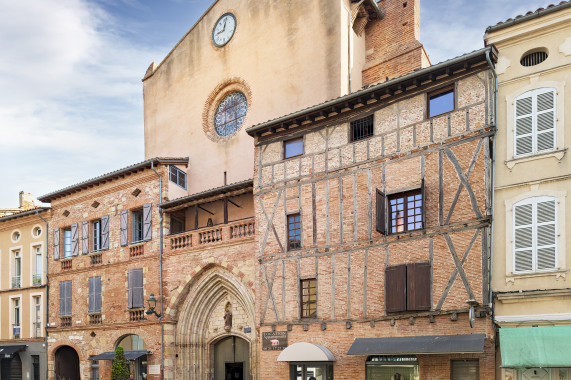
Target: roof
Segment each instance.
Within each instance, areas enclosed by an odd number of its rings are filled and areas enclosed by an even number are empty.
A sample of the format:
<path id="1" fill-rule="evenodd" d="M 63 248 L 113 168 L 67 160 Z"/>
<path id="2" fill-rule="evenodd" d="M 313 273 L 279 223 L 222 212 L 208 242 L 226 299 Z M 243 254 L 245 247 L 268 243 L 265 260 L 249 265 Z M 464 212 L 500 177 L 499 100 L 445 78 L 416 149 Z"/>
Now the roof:
<path id="1" fill-rule="evenodd" d="M 52 209 L 49 207 L 35 207 L 35 208 L 19 212 L 12 214 L 6 216 L 0 217 L 0 222 L 7 221 L 13 219 L 30 215 L 35 214 L 38 212 L 42 212 Z"/>
<path id="2" fill-rule="evenodd" d="M 497 56 L 497 51 L 492 45 L 482 49 L 471 52 L 431 66 L 426 68 L 417 70 L 410 73 L 390 80 L 366 87 L 357 91 L 277 118 L 247 128 L 246 132 L 252 136 L 258 136 L 267 131 L 275 132 L 279 129 L 287 129 L 294 124 L 298 126 L 307 121 L 313 121 L 317 118 L 327 118 L 330 112 L 337 114 L 348 107 L 353 110 L 357 104 L 361 106 L 371 99 L 379 100 L 383 96 L 387 94 L 393 95 L 397 92 L 405 92 L 409 86 L 419 87 L 426 81 L 433 81 L 441 75 L 451 75 L 460 70 L 468 69 L 473 66 L 485 62 L 488 54 L 494 62 Z"/>
<path id="3" fill-rule="evenodd" d="M 157 157 L 135 164 L 131 165 L 115 171 L 107 173 L 102 175 L 67 187 L 38 197 L 39 201 L 48 203 L 55 199 L 80 191 L 89 187 L 117 179 L 122 176 L 150 168 L 155 164 L 188 164 L 188 157 L 180 158 Z"/>
<path id="4" fill-rule="evenodd" d="M 367 12 L 369 16 L 369 19 L 373 20 L 374 19 L 383 19 L 384 15 L 380 8 L 379 8 L 378 4 L 376 0 L 365 0 L 367 1 L 359 0 L 351 0 L 351 3 L 356 3 L 363 2 L 363 6 Z"/>
<path id="5" fill-rule="evenodd" d="M 518 15 L 513 18 L 510 18 L 504 21 L 499 22 L 495 25 L 486 27 L 486 33 L 494 32 L 499 30 L 505 28 L 536 18 L 571 7 L 571 1 L 563 1 L 558 4 L 551 4 L 544 8 L 539 8 L 534 11 L 529 11 L 524 15 Z"/>
<path id="6" fill-rule="evenodd" d="M 243 189 L 247 189 L 249 187 L 253 187 L 253 179 L 246 180 L 215 188 L 207 190 L 197 193 L 165 202 L 161 203 L 160 208 L 167 209 L 202 199 L 230 192 Z"/>

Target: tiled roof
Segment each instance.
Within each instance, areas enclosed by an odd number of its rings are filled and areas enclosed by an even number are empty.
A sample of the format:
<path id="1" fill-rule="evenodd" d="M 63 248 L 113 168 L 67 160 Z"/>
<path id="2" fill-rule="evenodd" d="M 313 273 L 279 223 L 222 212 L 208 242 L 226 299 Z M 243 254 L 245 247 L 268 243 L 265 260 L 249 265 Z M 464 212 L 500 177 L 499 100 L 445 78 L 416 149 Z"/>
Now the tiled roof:
<path id="1" fill-rule="evenodd" d="M 37 206 L 32 209 L 30 209 L 22 211 L 12 214 L 0 217 L 0 222 L 1 222 L 25 216 L 34 214 L 37 212 L 41 212 L 46 211 L 51 209 L 48 207 L 43 207 Z"/>
<path id="2" fill-rule="evenodd" d="M 571 6 L 571 1 L 562 1 L 558 4 L 551 4 L 544 8 L 539 8 L 534 11 L 529 11 L 524 15 L 518 15 L 513 18 L 510 18 L 504 21 L 499 22 L 495 25 L 486 27 L 486 33 L 490 33 L 528 20 L 546 15 L 566 8 Z"/>
<path id="3" fill-rule="evenodd" d="M 62 196 L 67 195 L 80 190 L 84 188 L 98 183 L 99 182 L 111 180 L 127 173 L 140 170 L 151 166 L 152 163 L 171 163 L 188 164 L 188 157 L 182 158 L 161 157 L 157 157 L 138 163 L 134 164 L 112 172 L 107 173 L 102 175 L 67 187 L 47 194 L 39 197 L 38 200 L 48 203 Z"/>

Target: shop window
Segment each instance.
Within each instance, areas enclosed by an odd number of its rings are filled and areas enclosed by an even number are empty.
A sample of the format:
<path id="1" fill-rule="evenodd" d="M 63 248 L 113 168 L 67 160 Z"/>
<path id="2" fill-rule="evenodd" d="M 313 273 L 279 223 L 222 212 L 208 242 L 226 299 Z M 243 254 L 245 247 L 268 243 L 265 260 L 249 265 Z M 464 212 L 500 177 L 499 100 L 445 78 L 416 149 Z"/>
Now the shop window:
<path id="1" fill-rule="evenodd" d="M 385 269 L 385 283 L 386 295 L 385 300 L 387 313 L 394 312 L 430 310 L 431 306 L 430 296 L 431 292 L 431 265 L 427 262 L 412 263 L 390 266 Z"/>
<path id="2" fill-rule="evenodd" d="M 317 279 L 305 279 L 300 281 L 301 299 L 301 318 L 313 318 L 317 317 Z"/>
<path id="3" fill-rule="evenodd" d="M 292 250 L 301 248 L 301 224 L 300 213 L 296 214 L 288 215 L 287 219 L 288 225 L 288 249 Z"/>
<path id="4" fill-rule="evenodd" d="M 478 359 L 455 359 L 451 361 L 451 380 L 479 380 L 479 363 Z"/>
<path id="5" fill-rule="evenodd" d="M 366 363 L 366 379 L 369 380 L 385 379 L 398 380 L 419 380 L 419 367 L 417 358 L 414 356 L 368 356 Z"/>
<path id="6" fill-rule="evenodd" d="M 352 121 L 350 124 L 351 134 L 351 141 L 356 141 L 362 139 L 364 139 L 368 137 L 373 136 L 374 130 L 374 115 L 371 115 L 364 118 Z"/>
<path id="7" fill-rule="evenodd" d="M 290 363 L 290 380 L 304 380 L 308 379 L 323 380 L 333 380 L 333 363 Z"/>
<path id="8" fill-rule="evenodd" d="M 389 234 L 406 232 L 425 228 L 425 199 L 424 180 L 422 180 L 420 188 L 414 190 L 386 195 L 386 194 L 377 189 L 376 194 L 376 230 L 382 234 Z"/>
<path id="9" fill-rule="evenodd" d="M 290 140 L 284 142 L 284 158 L 288 158 L 301 155 L 303 154 L 303 138 L 299 138 Z"/>
<path id="10" fill-rule="evenodd" d="M 428 110 L 429 118 L 448 112 L 453 111 L 455 102 L 454 90 L 454 86 L 451 86 L 432 92 L 428 94 Z"/>

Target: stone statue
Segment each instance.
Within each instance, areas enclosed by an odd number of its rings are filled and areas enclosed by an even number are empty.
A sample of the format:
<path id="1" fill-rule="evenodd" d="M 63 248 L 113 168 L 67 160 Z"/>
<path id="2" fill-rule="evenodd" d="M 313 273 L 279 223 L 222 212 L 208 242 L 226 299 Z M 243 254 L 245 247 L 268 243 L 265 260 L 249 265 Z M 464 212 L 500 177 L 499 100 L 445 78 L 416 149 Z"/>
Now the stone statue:
<path id="1" fill-rule="evenodd" d="M 224 317 L 225 324 L 224 328 L 226 331 L 230 331 L 232 327 L 232 313 L 230 308 L 226 308 L 225 314 Z"/>

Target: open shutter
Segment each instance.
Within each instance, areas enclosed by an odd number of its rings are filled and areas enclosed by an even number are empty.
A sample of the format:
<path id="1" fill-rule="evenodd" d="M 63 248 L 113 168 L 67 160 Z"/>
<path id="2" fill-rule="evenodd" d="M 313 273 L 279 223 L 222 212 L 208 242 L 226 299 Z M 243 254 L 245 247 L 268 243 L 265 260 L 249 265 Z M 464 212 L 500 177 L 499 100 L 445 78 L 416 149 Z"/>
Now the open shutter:
<path id="1" fill-rule="evenodd" d="M 95 287 L 94 283 L 95 277 L 89 277 L 88 280 L 89 289 L 88 310 L 89 314 L 94 312 L 95 302 Z"/>
<path id="2" fill-rule="evenodd" d="M 129 309 L 133 308 L 133 282 L 134 274 L 133 276 L 134 271 L 133 270 L 129 270 L 131 271 L 128 271 L 128 307 Z"/>
<path id="3" fill-rule="evenodd" d="M 376 189 L 376 228 L 377 232 L 382 233 L 380 234 L 386 235 L 387 230 L 386 225 L 386 198 L 385 194 L 378 189 Z"/>
<path id="4" fill-rule="evenodd" d="M 394 266 L 386 267 L 385 272 L 385 294 L 386 312 L 398 312 L 406 310 L 406 265 L 398 265 Z"/>
<path id="5" fill-rule="evenodd" d="M 411 263 L 407 265 L 407 282 L 406 286 L 407 290 L 407 310 L 431 310 L 431 267 L 430 263 Z"/>
<path id="6" fill-rule="evenodd" d="M 71 237 L 72 243 L 72 256 L 77 256 L 79 252 L 79 242 L 78 229 L 78 225 L 79 224 L 75 223 L 71 225 L 71 233 L 72 239 Z"/>
<path id="7" fill-rule="evenodd" d="M 95 287 L 95 293 L 94 298 L 95 302 L 95 306 L 94 308 L 95 312 L 101 312 L 102 303 L 101 288 L 101 277 L 97 276 L 99 277 L 95 277 L 94 283 Z"/>
<path id="8" fill-rule="evenodd" d="M 555 92 L 552 88 L 547 91 L 537 94 L 536 99 L 536 117 L 537 141 L 537 151 L 539 152 L 555 148 Z"/>
<path id="9" fill-rule="evenodd" d="M 66 291 L 66 315 L 67 315 L 71 316 L 72 312 L 72 281 L 65 281 L 67 282 Z"/>
<path id="10" fill-rule="evenodd" d="M 515 100 L 515 155 L 517 156 L 533 153 L 533 95 L 530 94 L 526 96 Z"/>
<path id="11" fill-rule="evenodd" d="M 552 269 L 556 269 L 556 237 L 557 233 L 556 222 L 556 200 L 550 200 L 537 203 L 537 227 L 536 236 L 537 258 L 537 270 Z"/>
<path id="12" fill-rule="evenodd" d="M 66 304 L 65 306 L 66 299 L 65 294 L 66 296 L 66 282 L 64 281 L 62 282 L 60 282 L 60 296 L 59 300 L 60 304 L 60 314 L 61 316 L 66 315 Z"/>
<path id="13" fill-rule="evenodd" d="M 60 230 L 61 229 L 58 228 L 54 229 L 54 244 L 53 242 L 54 250 L 54 260 L 59 260 L 60 256 Z"/>
<path id="14" fill-rule="evenodd" d="M 108 250 L 109 248 L 109 217 L 110 216 L 106 215 L 101 217 L 101 249 L 104 250 Z"/>
<path id="15" fill-rule="evenodd" d="M 89 253 L 89 222 L 87 221 L 83 221 L 82 224 L 82 238 L 81 236 L 82 242 L 82 254 L 86 254 Z"/>
<path id="16" fill-rule="evenodd" d="M 123 210 L 120 215 L 120 242 L 121 246 L 127 246 L 128 244 L 128 217 L 129 211 L 127 210 Z"/>
<path id="17" fill-rule="evenodd" d="M 422 208 L 422 228 L 424 229 L 428 228 L 426 226 L 426 208 L 427 210 L 426 203 L 425 180 L 426 179 L 422 178 L 421 183 L 421 188 Z"/>
<path id="18" fill-rule="evenodd" d="M 153 204 L 149 203 L 143 206 L 143 239 L 144 241 L 148 241 L 152 239 L 152 205 Z"/>
<path id="19" fill-rule="evenodd" d="M 533 268 L 533 206 L 532 202 L 527 204 L 519 205 L 514 206 L 514 272 L 520 272 L 531 271 Z"/>

